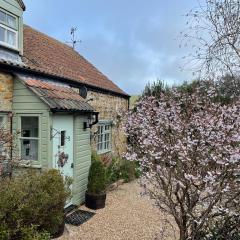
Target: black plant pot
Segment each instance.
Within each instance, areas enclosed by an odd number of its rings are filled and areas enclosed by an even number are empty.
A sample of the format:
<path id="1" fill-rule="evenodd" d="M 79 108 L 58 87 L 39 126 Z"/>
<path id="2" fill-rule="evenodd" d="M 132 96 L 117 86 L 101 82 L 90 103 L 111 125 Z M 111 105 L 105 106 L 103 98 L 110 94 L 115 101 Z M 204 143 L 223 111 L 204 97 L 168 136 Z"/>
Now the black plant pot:
<path id="1" fill-rule="evenodd" d="M 62 223 L 59 225 L 57 230 L 53 233 L 51 235 L 52 238 L 58 238 L 63 235 L 65 227 L 65 218 Z"/>
<path id="2" fill-rule="evenodd" d="M 91 208 L 89 209 L 93 209 L 95 210 L 100 209 L 105 207 L 106 197 L 106 193 L 100 194 L 94 194 L 86 192 L 85 195 L 85 203 L 86 207 Z"/>

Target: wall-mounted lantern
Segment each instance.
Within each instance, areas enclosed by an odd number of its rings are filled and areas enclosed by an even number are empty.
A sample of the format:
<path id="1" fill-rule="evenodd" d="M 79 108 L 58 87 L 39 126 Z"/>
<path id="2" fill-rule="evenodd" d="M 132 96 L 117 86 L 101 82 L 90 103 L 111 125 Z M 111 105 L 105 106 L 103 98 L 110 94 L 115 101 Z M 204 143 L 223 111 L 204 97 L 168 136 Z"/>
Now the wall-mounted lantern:
<path id="1" fill-rule="evenodd" d="M 97 112 L 95 112 L 90 115 L 89 116 L 87 120 L 83 122 L 83 129 L 85 130 L 89 128 L 89 129 L 93 127 L 92 126 L 98 123 L 98 117 L 99 113 Z"/>

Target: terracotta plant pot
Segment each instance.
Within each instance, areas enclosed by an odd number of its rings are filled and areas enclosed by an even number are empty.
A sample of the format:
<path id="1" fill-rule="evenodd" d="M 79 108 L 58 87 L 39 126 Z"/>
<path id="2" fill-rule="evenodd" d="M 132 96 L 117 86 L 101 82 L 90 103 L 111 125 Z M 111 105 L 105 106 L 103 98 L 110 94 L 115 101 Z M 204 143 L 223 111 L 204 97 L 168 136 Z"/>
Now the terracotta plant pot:
<path id="1" fill-rule="evenodd" d="M 86 192 L 85 195 L 85 203 L 86 207 L 91 208 L 89 209 L 93 209 L 95 210 L 100 209 L 105 207 L 106 197 L 106 193 L 100 194 L 94 194 Z"/>

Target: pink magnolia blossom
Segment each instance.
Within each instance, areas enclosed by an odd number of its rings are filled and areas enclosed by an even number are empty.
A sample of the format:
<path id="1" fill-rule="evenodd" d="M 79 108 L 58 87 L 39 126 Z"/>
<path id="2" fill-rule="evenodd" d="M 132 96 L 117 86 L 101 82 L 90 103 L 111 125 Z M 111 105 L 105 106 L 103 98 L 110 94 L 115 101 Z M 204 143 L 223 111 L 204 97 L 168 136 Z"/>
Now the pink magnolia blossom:
<path id="1" fill-rule="evenodd" d="M 135 109 L 131 110 L 126 118 L 125 130 L 130 143 L 126 159 L 139 161 L 142 172 L 141 184 L 145 193 L 155 200 L 156 205 L 163 211 L 173 216 L 179 228 L 180 234 L 180 239 L 195 239 L 198 233 L 208 224 L 208 220 L 230 212 L 234 214 L 234 209 L 230 203 L 234 200 L 238 201 L 240 190 L 240 185 L 237 179 L 237 175 L 240 171 L 240 101 L 225 105 L 216 101 L 217 92 L 214 85 L 210 84 L 207 91 L 201 86 L 189 92 L 172 89 L 170 93 L 161 94 L 160 98 L 150 97 L 141 98 Z"/>

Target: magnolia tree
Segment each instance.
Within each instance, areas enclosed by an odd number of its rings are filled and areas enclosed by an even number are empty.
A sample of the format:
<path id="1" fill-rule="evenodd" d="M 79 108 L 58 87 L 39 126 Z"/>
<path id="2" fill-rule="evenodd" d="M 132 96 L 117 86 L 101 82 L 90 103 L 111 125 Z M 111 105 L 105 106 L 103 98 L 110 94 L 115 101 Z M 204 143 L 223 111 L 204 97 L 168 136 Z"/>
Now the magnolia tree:
<path id="1" fill-rule="evenodd" d="M 168 214 L 172 215 L 179 229 L 179 240 L 193 239 L 201 239 L 200 232 L 209 226 L 209 222 L 226 215 L 233 216 L 238 214 L 236 207 L 239 203 L 240 185 L 237 179 L 240 168 L 240 101 L 235 101 L 227 105 L 215 101 L 218 92 L 212 82 L 203 85 L 198 86 L 190 91 L 183 91 L 177 88 L 161 94 L 159 98 L 151 97 L 142 98 L 138 103 L 135 109 L 131 110 L 127 117 L 127 121 L 125 129 L 130 143 L 126 157 L 130 160 L 135 160 L 139 161 L 142 172 L 141 184 L 145 193 L 151 197 L 160 210 Z"/>

